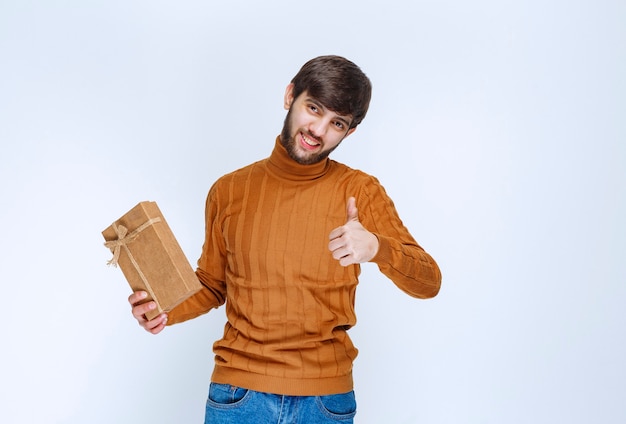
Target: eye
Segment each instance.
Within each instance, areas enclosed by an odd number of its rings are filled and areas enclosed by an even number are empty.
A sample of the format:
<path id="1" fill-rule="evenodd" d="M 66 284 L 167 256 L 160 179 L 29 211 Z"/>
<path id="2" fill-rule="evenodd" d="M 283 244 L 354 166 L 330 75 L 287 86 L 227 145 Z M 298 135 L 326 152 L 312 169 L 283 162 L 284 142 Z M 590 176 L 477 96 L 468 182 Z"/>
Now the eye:
<path id="1" fill-rule="evenodd" d="M 318 111 L 318 107 L 313 104 L 310 104 L 309 106 L 309 110 L 314 113 L 317 113 Z"/>
<path id="2" fill-rule="evenodd" d="M 343 130 L 345 126 L 344 127 L 344 123 L 340 121 L 335 121 L 334 126 L 335 124 L 335 127 L 339 130 Z"/>

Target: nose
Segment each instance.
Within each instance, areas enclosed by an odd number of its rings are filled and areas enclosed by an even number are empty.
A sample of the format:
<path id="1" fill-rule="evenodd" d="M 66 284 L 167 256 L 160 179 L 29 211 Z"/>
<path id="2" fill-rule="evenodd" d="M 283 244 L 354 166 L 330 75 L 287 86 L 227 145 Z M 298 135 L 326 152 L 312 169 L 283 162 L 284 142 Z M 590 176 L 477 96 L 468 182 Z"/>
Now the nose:
<path id="1" fill-rule="evenodd" d="M 309 128 L 308 128 L 311 134 L 316 137 L 321 138 L 326 134 L 330 122 L 326 122 L 326 120 L 324 119 L 317 119 L 310 123 Z"/>

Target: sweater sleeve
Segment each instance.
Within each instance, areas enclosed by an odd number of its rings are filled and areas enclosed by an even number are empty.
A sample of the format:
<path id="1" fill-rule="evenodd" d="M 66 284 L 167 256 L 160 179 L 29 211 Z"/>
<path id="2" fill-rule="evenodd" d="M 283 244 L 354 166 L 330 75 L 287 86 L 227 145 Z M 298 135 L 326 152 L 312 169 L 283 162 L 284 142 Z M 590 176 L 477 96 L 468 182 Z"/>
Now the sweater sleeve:
<path id="1" fill-rule="evenodd" d="M 356 203 L 359 210 L 359 218 L 364 227 L 377 236 L 379 241 L 379 248 L 376 256 L 370 261 L 376 263 L 382 273 L 392 280 L 396 286 L 409 295 L 418 298 L 432 298 L 438 294 L 442 278 L 440 270 L 434 259 L 418 244 L 402 222 L 392 201 L 376 178 L 370 177 L 372 181 L 363 185 Z"/>
<path id="2" fill-rule="evenodd" d="M 206 313 L 212 309 L 224 304 L 226 299 L 225 268 L 225 249 L 221 229 L 216 185 L 214 185 L 207 196 L 205 212 L 205 239 L 196 273 L 203 286 L 201 290 L 174 308 L 168 315 L 168 325 L 185 321 Z"/>

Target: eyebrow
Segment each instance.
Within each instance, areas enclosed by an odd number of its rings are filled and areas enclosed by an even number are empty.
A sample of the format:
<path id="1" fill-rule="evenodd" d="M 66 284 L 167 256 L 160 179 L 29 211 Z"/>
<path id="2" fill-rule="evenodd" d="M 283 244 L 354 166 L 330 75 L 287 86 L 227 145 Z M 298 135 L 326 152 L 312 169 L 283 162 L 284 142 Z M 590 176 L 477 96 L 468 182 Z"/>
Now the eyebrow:
<path id="1" fill-rule="evenodd" d="M 308 96 L 304 99 L 314 104 L 319 108 L 325 111 L 330 109 L 326 108 L 323 104 L 313 97 Z M 342 115 L 336 114 L 336 119 L 343 122 L 348 128 L 350 127 L 351 123 L 351 119 L 348 118 L 349 115 Z"/>

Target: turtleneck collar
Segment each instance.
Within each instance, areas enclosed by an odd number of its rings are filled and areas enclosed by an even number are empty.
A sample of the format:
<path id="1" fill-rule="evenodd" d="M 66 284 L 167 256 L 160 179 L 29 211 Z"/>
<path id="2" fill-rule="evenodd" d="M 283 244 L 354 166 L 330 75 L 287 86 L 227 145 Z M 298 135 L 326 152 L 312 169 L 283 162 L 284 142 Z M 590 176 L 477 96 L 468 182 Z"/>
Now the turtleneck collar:
<path id="1" fill-rule="evenodd" d="M 267 167 L 271 174 L 281 179 L 292 181 L 309 181 L 314 180 L 323 176 L 327 173 L 331 165 L 331 161 L 327 158 L 317 163 L 309 165 L 304 165 L 297 162 L 291 158 L 282 144 L 279 137 L 276 138 L 274 148 L 270 156 L 267 160 Z"/>

